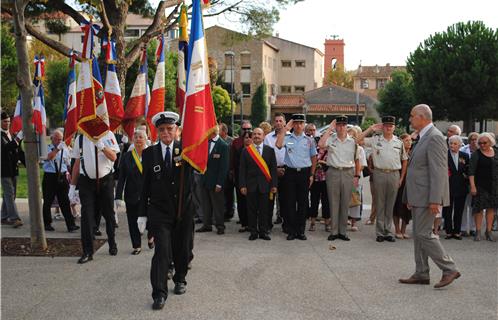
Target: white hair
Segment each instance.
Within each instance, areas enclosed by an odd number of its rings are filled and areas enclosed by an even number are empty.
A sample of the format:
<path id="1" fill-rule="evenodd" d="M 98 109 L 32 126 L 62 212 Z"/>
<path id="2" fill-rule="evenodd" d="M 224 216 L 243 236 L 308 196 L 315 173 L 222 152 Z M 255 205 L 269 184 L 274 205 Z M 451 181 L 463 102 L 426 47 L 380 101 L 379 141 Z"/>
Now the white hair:
<path id="1" fill-rule="evenodd" d="M 134 136 L 138 135 L 142 135 L 143 138 L 147 139 L 147 133 L 146 131 L 141 129 L 138 129 L 134 131 Z"/>
<path id="2" fill-rule="evenodd" d="M 448 138 L 448 142 L 450 143 L 455 141 L 459 143 L 460 146 L 463 145 L 463 141 L 461 137 L 458 135 L 454 135 Z"/>
<path id="3" fill-rule="evenodd" d="M 432 121 L 432 111 L 428 105 L 424 104 L 420 104 L 413 107 L 413 111 L 418 115 L 422 116 L 424 119 Z"/>
<path id="4" fill-rule="evenodd" d="M 461 135 L 461 129 L 458 125 L 452 124 L 454 125 L 450 125 L 448 128 L 449 131 L 449 129 L 453 129 L 455 130 L 457 135 Z"/>
<path id="5" fill-rule="evenodd" d="M 484 132 L 484 133 L 479 134 L 478 141 L 478 143 L 481 139 L 486 138 L 488 139 L 492 147 L 493 146 L 496 144 L 496 141 L 493 135 L 494 134 L 492 134 L 488 132 Z"/>

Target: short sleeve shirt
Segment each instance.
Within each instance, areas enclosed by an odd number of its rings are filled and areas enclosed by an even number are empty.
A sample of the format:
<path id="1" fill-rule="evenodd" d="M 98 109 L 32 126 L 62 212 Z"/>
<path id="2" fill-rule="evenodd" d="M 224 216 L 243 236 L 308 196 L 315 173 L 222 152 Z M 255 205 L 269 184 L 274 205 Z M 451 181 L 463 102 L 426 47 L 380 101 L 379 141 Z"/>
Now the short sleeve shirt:
<path id="1" fill-rule="evenodd" d="M 293 133 L 286 136 L 284 140 L 284 145 L 282 149 L 286 148 L 285 149 L 285 157 L 284 161 L 285 165 L 291 168 L 302 168 L 311 167 L 312 163 L 311 158 L 317 155 L 316 145 L 314 139 L 302 134 L 297 136 Z"/>
<path id="2" fill-rule="evenodd" d="M 327 149 L 328 153 L 327 161 L 327 165 L 336 168 L 353 168 L 355 165 L 355 160 L 359 158 L 359 153 L 357 149 L 355 153 L 355 150 L 357 147 L 355 140 L 348 135 L 344 141 L 341 141 L 337 136 L 337 134 L 333 134 L 327 139 L 326 144 Z"/>
<path id="3" fill-rule="evenodd" d="M 266 135 L 264 140 L 264 144 L 274 149 L 276 157 L 277 166 L 284 166 L 285 164 L 285 155 L 286 151 L 285 148 L 279 149 L 275 147 L 277 136 L 276 132 L 274 131 L 273 131 Z M 291 134 L 286 134 L 289 135 Z"/>
<path id="4" fill-rule="evenodd" d="M 70 161 L 70 156 L 68 148 L 63 148 L 63 150 L 59 150 L 54 159 L 50 160 L 46 159 L 43 163 L 43 169 L 45 173 L 56 173 L 58 168 L 59 172 L 63 173 L 67 172 L 67 168 Z M 56 147 L 51 143 L 47 148 L 49 153 L 53 151 Z M 57 165 L 57 169 L 56 168 Z"/>
<path id="5" fill-rule="evenodd" d="M 88 178 L 92 179 L 96 179 L 95 154 L 95 144 L 84 135 L 82 139 L 83 145 L 83 161 L 80 161 L 80 174 L 84 175 L 88 174 Z M 102 151 L 97 151 L 99 174 L 100 178 L 105 176 L 112 172 L 113 172 L 113 166 L 114 162 L 108 159 Z M 119 154 L 120 150 L 114 134 L 109 130 L 108 133 L 99 139 L 107 147 Z M 75 140 L 74 148 L 71 153 L 71 158 L 80 158 L 80 149 L 81 147 L 79 143 L 80 140 L 78 136 Z M 84 163 L 85 171 L 83 168 L 83 162 Z"/>
<path id="6" fill-rule="evenodd" d="M 390 140 L 385 139 L 383 135 L 380 135 L 365 139 L 365 146 L 372 148 L 372 156 L 374 167 L 378 169 L 395 170 L 400 170 L 402 167 L 402 161 L 408 159 L 408 156 L 404 148 L 403 142 L 395 136 Z"/>

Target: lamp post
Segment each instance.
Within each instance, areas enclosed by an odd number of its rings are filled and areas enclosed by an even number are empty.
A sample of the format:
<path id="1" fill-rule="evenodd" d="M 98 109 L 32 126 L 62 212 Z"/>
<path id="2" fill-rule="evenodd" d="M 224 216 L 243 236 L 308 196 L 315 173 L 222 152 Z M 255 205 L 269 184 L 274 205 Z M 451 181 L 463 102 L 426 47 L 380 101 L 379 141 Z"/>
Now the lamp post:
<path id="1" fill-rule="evenodd" d="M 230 51 L 225 54 L 228 55 L 231 57 L 230 81 L 231 79 L 231 89 L 230 93 L 231 99 L 231 123 L 232 137 L 234 134 L 234 57 L 235 55 L 233 51 Z"/>
<path id="2" fill-rule="evenodd" d="M 356 92 L 356 125 L 359 125 L 359 92 Z"/>
<path id="3" fill-rule="evenodd" d="M 242 126 L 243 116 L 243 101 L 244 95 L 243 90 L 241 90 L 240 95 L 240 122 Z"/>

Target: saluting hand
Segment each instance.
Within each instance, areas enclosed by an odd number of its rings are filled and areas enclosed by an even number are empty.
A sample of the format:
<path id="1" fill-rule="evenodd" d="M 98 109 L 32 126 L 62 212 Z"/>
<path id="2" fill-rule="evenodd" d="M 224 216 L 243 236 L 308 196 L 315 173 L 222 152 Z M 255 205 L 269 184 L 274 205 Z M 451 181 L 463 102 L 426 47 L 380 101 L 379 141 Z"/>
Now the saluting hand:
<path id="1" fill-rule="evenodd" d="M 369 129 L 370 129 L 375 132 L 376 131 L 381 131 L 383 128 L 383 124 L 381 123 L 377 124 L 373 124 L 372 127 L 371 125 Z"/>
<path id="2" fill-rule="evenodd" d="M 336 119 L 334 119 L 330 124 L 328 130 L 327 130 L 330 135 L 336 128 Z"/>
<path id="3" fill-rule="evenodd" d="M 286 125 L 285 127 L 286 131 L 290 131 L 292 129 L 294 120 L 292 118 Z"/>

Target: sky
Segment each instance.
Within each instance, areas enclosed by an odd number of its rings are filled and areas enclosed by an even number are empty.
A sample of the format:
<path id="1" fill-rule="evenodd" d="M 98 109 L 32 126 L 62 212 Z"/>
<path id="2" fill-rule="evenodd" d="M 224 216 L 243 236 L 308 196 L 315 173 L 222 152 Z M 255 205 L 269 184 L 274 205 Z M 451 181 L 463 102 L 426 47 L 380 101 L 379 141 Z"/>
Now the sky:
<path id="1" fill-rule="evenodd" d="M 362 65 L 384 65 L 388 62 L 392 65 L 405 65 L 407 58 L 418 46 L 422 42 L 432 34 L 445 31 L 447 27 L 457 22 L 466 22 L 470 20 L 482 20 L 486 26 L 494 29 L 498 29 L 498 0 L 419 0 L 415 1 L 397 0 L 378 0 L 374 1 L 362 0 L 347 0 L 343 1 L 329 0 L 306 0 L 280 12 L 280 20 L 274 28 L 281 38 L 317 48 L 323 52 L 325 39 L 333 35 L 337 35 L 345 41 L 345 65 L 347 70 L 355 70 L 361 62 Z M 236 30 L 240 27 L 219 17 L 205 20 L 206 27 L 217 24 Z"/>

